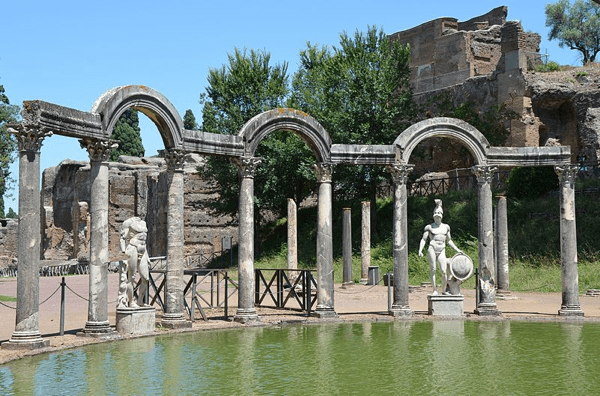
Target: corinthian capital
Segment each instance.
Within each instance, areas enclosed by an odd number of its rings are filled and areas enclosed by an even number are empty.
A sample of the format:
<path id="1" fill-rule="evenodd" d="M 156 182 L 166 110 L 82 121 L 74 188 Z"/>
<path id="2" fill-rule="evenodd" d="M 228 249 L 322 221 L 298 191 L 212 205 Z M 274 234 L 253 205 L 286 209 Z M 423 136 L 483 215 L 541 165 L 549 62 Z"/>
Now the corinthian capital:
<path id="1" fill-rule="evenodd" d="M 406 164 L 394 164 L 396 165 L 389 166 L 385 169 L 392 175 L 393 183 L 396 184 L 406 184 L 408 180 L 409 174 L 414 170 L 414 165 Z"/>
<path id="2" fill-rule="evenodd" d="M 570 164 L 566 164 L 568 165 L 555 166 L 555 171 L 558 176 L 560 183 L 563 184 L 567 183 L 570 184 L 574 183 L 579 169 L 579 165 Z"/>
<path id="3" fill-rule="evenodd" d="M 168 170 L 170 171 L 183 170 L 184 165 L 187 153 L 184 150 L 171 148 L 172 149 L 168 149 L 159 151 L 160 156 L 164 158 L 167 165 Z"/>
<path id="4" fill-rule="evenodd" d="M 51 136 L 52 132 L 47 129 L 36 124 L 28 123 L 17 124 L 9 125 L 7 129 L 9 133 L 14 134 L 17 140 L 19 151 L 38 152 L 40 151 L 44 138 Z"/>
<path id="5" fill-rule="evenodd" d="M 477 179 L 477 184 L 492 184 L 492 179 L 494 175 L 498 168 L 496 166 L 479 165 L 471 167 L 471 169 Z"/>
<path id="6" fill-rule="evenodd" d="M 317 181 L 319 183 L 330 183 L 332 180 L 333 164 L 329 162 L 321 162 L 314 165 Z"/>
<path id="7" fill-rule="evenodd" d="M 81 139 L 79 141 L 82 148 L 86 149 L 92 162 L 104 162 L 109 160 L 111 150 L 118 147 L 118 143 L 116 141 L 108 139 L 103 140 L 101 139 Z"/>
<path id="8" fill-rule="evenodd" d="M 262 158 L 258 157 L 238 157 L 230 159 L 238 168 L 238 173 L 241 178 L 253 178 L 257 168 L 262 163 Z"/>

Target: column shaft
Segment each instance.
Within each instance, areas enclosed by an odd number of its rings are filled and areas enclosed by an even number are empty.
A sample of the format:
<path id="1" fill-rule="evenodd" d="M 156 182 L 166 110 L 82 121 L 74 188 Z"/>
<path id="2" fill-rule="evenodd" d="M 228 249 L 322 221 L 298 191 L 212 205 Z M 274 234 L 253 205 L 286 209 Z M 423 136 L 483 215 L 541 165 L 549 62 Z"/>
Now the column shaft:
<path id="1" fill-rule="evenodd" d="M 9 341 L 2 344 L 2 349 L 34 349 L 48 346 L 50 341 L 42 339 L 39 329 L 39 269 L 41 234 L 40 201 L 40 167 L 39 163 L 41 143 L 46 134 L 37 127 L 30 128 L 20 125 L 19 130 L 9 129 L 10 132 L 16 135 L 19 145 L 19 199 L 18 212 L 19 216 L 17 253 L 18 257 L 17 296 L 15 329 Z"/>
<path id="2" fill-rule="evenodd" d="M 476 166 L 472 169 L 477 178 L 478 210 L 478 236 L 479 258 L 479 302 L 475 312 L 481 315 L 497 315 L 500 313 L 497 309 L 495 298 L 495 286 L 496 288 L 493 242 L 493 203 L 491 185 L 493 175 L 497 168 L 490 166 Z"/>
<path id="3" fill-rule="evenodd" d="M 576 226 L 575 193 L 574 185 L 578 169 L 578 165 L 568 165 L 554 168 L 559 176 L 560 186 L 560 217 L 561 249 L 562 285 L 562 303 L 559 311 L 559 315 L 564 316 L 583 316 L 584 314 L 580 307 L 579 299 L 578 276 L 577 251 Z"/>
<path id="4" fill-rule="evenodd" d="M 370 256 L 370 201 L 363 201 L 361 208 L 361 276 L 361 283 L 367 284 L 368 280 L 368 269 L 371 263 Z"/>
<path id="5" fill-rule="evenodd" d="M 343 286 L 347 286 L 352 284 L 352 241 L 351 218 L 351 208 L 343 208 L 343 230 L 342 234 L 343 244 L 342 248 L 343 250 Z"/>
<path id="6" fill-rule="evenodd" d="M 509 256 L 508 251 L 508 236 L 507 213 L 507 202 L 506 197 L 502 196 L 497 197 L 496 214 L 496 249 L 497 269 L 498 289 L 498 293 L 503 292 L 505 295 L 509 290 L 509 264 L 508 260 Z"/>
<path id="7" fill-rule="evenodd" d="M 319 317 L 333 317 L 337 316 L 334 309 L 334 287 L 333 264 L 332 211 L 332 187 L 331 182 L 332 164 L 328 163 L 319 163 L 315 168 L 319 185 L 318 192 L 317 244 L 316 249 L 317 258 L 316 262 L 317 268 L 317 306 L 314 314 Z"/>
<path id="8" fill-rule="evenodd" d="M 167 262 L 165 292 L 165 310 L 161 324 L 166 327 L 173 328 L 191 327 L 191 323 L 184 318 L 184 237 L 184 224 L 183 217 L 184 211 L 183 166 L 185 159 L 185 153 L 177 149 L 169 149 L 161 153 L 166 159 L 168 170 L 168 197 L 167 220 Z"/>
<path id="9" fill-rule="evenodd" d="M 235 161 L 239 169 L 240 185 L 239 208 L 239 234 L 238 257 L 238 308 L 234 319 L 242 323 L 259 320 L 254 305 L 254 189 L 254 174 L 261 161 L 259 158 L 247 157 L 243 157 Z"/>
<path id="10" fill-rule="evenodd" d="M 288 209 L 287 232 L 287 236 L 288 252 L 287 256 L 288 270 L 293 270 L 297 269 L 298 260 L 297 255 L 297 209 L 296 204 L 293 199 L 288 199 Z M 296 273 L 293 273 L 292 276 L 296 276 Z"/>
<path id="11" fill-rule="evenodd" d="M 394 190 L 393 227 L 393 243 L 394 295 L 393 302 L 390 314 L 397 317 L 404 317 L 413 316 L 409 304 L 408 257 L 407 216 L 407 192 L 406 183 L 408 180 L 408 176 L 413 169 L 413 165 L 396 165 L 387 169 L 393 176 Z"/>
<path id="12" fill-rule="evenodd" d="M 91 159 L 91 177 L 92 181 L 90 202 L 91 222 L 90 245 L 89 286 L 88 317 L 83 333 L 104 333 L 112 331 L 109 324 L 108 315 L 108 201 L 108 186 L 109 182 L 108 171 L 108 164 L 103 161 Z"/>

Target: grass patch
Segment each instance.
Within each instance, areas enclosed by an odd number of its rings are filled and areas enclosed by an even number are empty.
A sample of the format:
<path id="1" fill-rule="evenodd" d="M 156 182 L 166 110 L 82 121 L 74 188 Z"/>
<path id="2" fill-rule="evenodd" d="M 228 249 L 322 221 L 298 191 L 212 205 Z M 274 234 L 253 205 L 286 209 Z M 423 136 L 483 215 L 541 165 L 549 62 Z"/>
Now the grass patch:
<path id="1" fill-rule="evenodd" d="M 0 295 L 0 302 L 16 302 L 17 300 L 17 298 L 16 297 Z"/>

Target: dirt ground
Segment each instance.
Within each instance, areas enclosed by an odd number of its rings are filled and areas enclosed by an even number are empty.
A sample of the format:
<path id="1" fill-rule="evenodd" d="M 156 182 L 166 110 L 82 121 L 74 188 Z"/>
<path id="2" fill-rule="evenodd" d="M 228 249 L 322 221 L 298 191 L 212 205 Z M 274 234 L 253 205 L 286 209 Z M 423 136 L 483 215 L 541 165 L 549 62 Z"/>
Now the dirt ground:
<path id="1" fill-rule="evenodd" d="M 75 347 L 96 342 L 103 342 L 111 340 L 77 336 L 76 334 L 85 324 L 87 319 L 88 275 L 66 277 L 67 289 L 65 295 L 65 335 L 60 337 L 60 277 L 40 277 L 40 297 L 39 326 L 42 337 L 50 340 L 50 347 L 34 351 L 15 351 L 0 349 L 0 364 L 29 355 Z M 513 293 L 505 299 L 497 298 L 497 307 L 502 313 L 500 317 L 491 320 L 504 319 L 539 320 L 567 320 L 600 321 L 600 297 L 580 295 L 580 305 L 585 314 L 584 318 L 571 319 L 557 316 L 562 302 L 560 293 Z M 388 315 L 388 288 L 382 285 L 368 286 L 355 284 L 345 289 L 336 284 L 334 298 L 335 308 L 339 321 L 389 321 L 394 319 Z M 225 319 L 223 308 L 205 310 L 208 320 L 202 320 L 198 310 L 191 330 L 172 330 L 158 329 L 155 334 L 182 331 L 199 331 L 213 329 L 245 326 L 231 320 L 236 311 L 237 297 L 235 293 L 229 297 L 229 319 Z M 305 322 L 317 322 L 322 319 L 309 317 L 298 311 L 289 309 L 279 310 L 272 308 L 257 308 L 262 325 Z M 429 288 L 419 287 L 411 288 L 409 303 L 414 313 L 412 320 L 421 320 L 438 319 L 428 315 L 427 295 L 431 292 Z M 7 341 L 14 331 L 15 321 L 15 310 L 6 306 L 15 307 L 14 301 L 0 304 L 0 343 Z M 109 319 L 111 326 L 115 324 L 118 274 L 110 274 L 109 279 Z M 472 320 L 490 320 L 490 319 L 473 314 L 475 307 L 475 292 L 471 289 L 463 289 L 465 319 Z M 9 296 L 16 296 L 16 278 L 0 279 L 0 295 Z M 198 286 L 199 292 L 211 290 L 209 281 Z M 161 313 L 158 309 L 156 318 L 160 319 Z M 209 294 L 203 294 L 204 298 L 210 300 Z M 119 335 L 112 340 L 124 338 Z M 222 286 L 220 292 L 224 296 Z"/>

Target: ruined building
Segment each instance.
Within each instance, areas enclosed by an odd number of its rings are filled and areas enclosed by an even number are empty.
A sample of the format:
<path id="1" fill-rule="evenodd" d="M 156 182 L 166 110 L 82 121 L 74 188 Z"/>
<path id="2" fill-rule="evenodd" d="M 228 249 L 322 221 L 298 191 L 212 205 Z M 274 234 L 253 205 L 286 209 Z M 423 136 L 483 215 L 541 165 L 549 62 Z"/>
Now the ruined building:
<path id="1" fill-rule="evenodd" d="M 561 144 L 571 146 L 572 161 L 597 163 L 600 138 L 600 73 L 598 68 L 584 71 L 578 69 L 560 73 L 535 73 L 535 66 L 543 62 L 539 51 L 540 37 L 537 33 L 524 32 L 520 22 L 507 20 L 507 6 L 494 9 L 485 14 L 460 23 L 456 18 L 439 18 L 411 29 L 392 34 L 391 38 L 411 46 L 411 82 L 417 102 L 424 103 L 426 99 L 441 93 L 449 93 L 456 105 L 469 100 L 477 109 L 484 110 L 503 103 L 520 116 L 509 124 L 510 134 L 506 146 L 540 146 Z"/>

